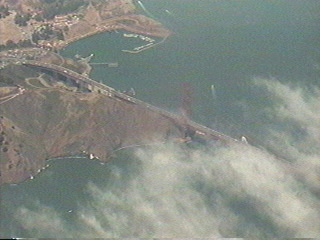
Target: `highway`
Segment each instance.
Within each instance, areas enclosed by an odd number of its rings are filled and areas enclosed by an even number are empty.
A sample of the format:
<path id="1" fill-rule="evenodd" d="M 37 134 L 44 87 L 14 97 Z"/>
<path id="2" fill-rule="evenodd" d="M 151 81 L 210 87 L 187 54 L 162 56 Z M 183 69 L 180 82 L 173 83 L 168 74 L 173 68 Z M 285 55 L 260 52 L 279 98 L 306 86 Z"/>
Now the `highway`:
<path id="1" fill-rule="evenodd" d="M 25 90 L 25 89 L 19 87 L 17 88 L 18 92 L 17 93 L 13 93 L 4 97 L 0 98 L 0 105 L 5 103 L 13 99 L 18 96 L 23 94 Z"/>
<path id="2" fill-rule="evenodd" d="M 154 106 L 143 101 L 137 99 L 115 90 L 115 89 L 101 83 L 95 81 L 86 76 L 82 75 L 71 70 L 58 65 L 31 60 L 7 59 L 2 59 L 6 61 L 11 61 L 15 64 L 19 64 L 27 66 L 43 68 L 60 74 L 75 81 L 79 84 L 85 86 L 89 90 L 94 92 L 98 92 L 112 98 L 120 99 L 121 100 L 144 107 L 152 111 L 159 113 L 164 116 L 172 120 L 181 126 L 187 129 L 194 131 L 196 136 L 203 139 L 214 140 L 218 140 L 227 143 L 243 143 L 243 142 L 226 135 L 222 133 L 205 126 L 197 123 L 189 119 L 182 119 L 181 115 L 174 114 L 170 112 Z"/>

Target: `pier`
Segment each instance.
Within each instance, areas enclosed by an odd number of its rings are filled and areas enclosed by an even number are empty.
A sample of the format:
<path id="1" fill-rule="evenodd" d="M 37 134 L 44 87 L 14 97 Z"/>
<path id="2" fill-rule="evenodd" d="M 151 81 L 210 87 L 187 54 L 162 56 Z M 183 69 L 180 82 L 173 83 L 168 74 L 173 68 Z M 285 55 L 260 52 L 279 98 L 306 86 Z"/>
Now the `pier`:
<path id="1" fill-rule="evenodd" d="M 119 65 L 119 63 L 117 62 L 100 62 L 102 63 L 96 62 L 92 62 L 94 63 L 89 63 L 89 65 L 95 66 L 93 65 L 101 66 L 114 67 L 118 67 Z"/>

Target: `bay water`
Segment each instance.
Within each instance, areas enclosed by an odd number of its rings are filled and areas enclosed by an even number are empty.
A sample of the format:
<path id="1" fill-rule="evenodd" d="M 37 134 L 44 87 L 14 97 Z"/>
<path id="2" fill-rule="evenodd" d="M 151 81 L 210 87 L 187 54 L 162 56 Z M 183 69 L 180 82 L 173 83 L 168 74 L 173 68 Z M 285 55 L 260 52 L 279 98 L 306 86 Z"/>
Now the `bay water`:
<path id="1" fill-rule="evenodd" d="M 192 87 L 193 111 L 191 119 L 237 138 L 243 135 L 253 142 L 266 143 L 274 136 L 269 131 L 291 135 L 286 141 L 293 141 L 305 129 L 303 124 L 312 125 L 306 118 L 315 119 L 318 108 L 312 108 L 318 100 L 319 76 L 319 34 L 320 5 L 317 1 L 281 0 L 268 1 L 258 0 L 229 1 L 225 0 L 180 1 L 158 0 L 142 1 L 146 9 L 158 20 L 173 31 L 173 35 L 160 45 L 137 54 L 126 53 L 121 50 L 137 47 L 146 43 L 136 39 L 123 37 L 124 31 L 98 34 L 71 44 L 60 52 L 67 57 L 94 55 L 91 62 L 117 62 L 119 67 L 94 66 L 90 77 L 122 91 L 134 88 L 139 99 L 176 113 L 181 105 L 182 84 L 187 81 Z M 318 230 L 298 225 L 288 216 L 281 220 L 266 213 L 262 206 L 269 205 L 272 200 L 262 203 L 269 196 L 251 194 L 252 185 L 244 184 L 238 175 L 231 174 L 230 170 L 242 160 L 249 166 L 256 166 L 261 172 L 267 162 L 274 172 L 267 174 L 266 181 L 272 185 L 275 179 L 280 182 L 281 189 L 275 190 L 277 194 L 292 192 L 292 188 L 305 191 L 300 182 L 278 179 L 281 174 L 272 175 L 281 167 L 272 168 L 275 160 L 266 153 L 257 153 L 253 150 L 233 150 L 203 151 L 198 149 L 187 155 L 178 147 L 170 145 L 166 148 L 135 150 L 120 152 L 112 162 L 102 165 L 96 161 L 73 159 L 50 161 L 50 167 L 32 180 L 16 185 L 1 186 L 1 237 L 161 237 L 243 237 L 250 236 L 287 237 L 314 237 Z M 279 114 L 277 104 L 282 105 L 282 112 L 288 110 L 286 106 L 293 104 L 303 112 L 310 107 L 309 115 L 297 119 Z M 319 204 L 319 200 L 309 192 L 310 198 L 297 198 L 304 208 L 309 210 L 309 201 Z M 319 152 L 311 152 L 316 143 L 307 138 L 309 153 L 316 156 Z M 293 149 L 302 155 L 300 141 Z M 281 98 L 285 94 L 294 96 L 288 102 Z M 251 177 L 253 169 L 242 172 Z M 290 151 L 282 145 L 279 151 Z M 267 186 L 259 183 L 258 190 Z M 260 172 L 256 177 L 260 178 L 265 174 Z M 295 101 L 306 100 L 304 105 Z M 312 221 L 318 216 L 308 216 Z M 212 171 L 207 176 L 206 168 Z M 159 212 L 157 208 L 168 209 Z M 180 199 L 190 199 L 186 203 Z"/>

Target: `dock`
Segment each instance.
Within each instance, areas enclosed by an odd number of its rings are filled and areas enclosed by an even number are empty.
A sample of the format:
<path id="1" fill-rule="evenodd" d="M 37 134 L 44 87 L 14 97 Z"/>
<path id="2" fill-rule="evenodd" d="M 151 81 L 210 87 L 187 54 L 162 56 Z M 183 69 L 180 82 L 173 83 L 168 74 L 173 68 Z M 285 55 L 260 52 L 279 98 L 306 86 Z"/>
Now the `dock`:
<path id="1" fill-rule="evenodd" d="M 118 67 L 119 65 L 119 63 L 117 62 L 100 62 L 102 63 L 96 62 L 92 62 L 94 63 L 89 63 L 89 65 L 95 66 L 93 65 L 101 66 L 114 67 Z"/>

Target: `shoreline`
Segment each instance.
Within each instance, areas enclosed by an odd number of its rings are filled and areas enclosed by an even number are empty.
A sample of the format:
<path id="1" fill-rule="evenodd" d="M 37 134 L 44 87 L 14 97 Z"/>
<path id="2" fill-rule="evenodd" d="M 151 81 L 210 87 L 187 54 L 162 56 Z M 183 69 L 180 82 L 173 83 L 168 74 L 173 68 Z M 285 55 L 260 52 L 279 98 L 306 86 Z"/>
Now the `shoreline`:
<path id="1" fill-rule="evenodd" d="M 103 29 L 105 30 L 97 29 L 99 30 L 94 30 L 83 35 L 72 38 L 62 42 L 59 44 L 55 46 L 58 50 L 59 50 L 67 46 L 72 43 L 88 37 L 101 33 L 106 32 L 110 32 L 114 30 L 118 30 L 117 29 L 113 29 L 109 30 L 110 29 Z"/>
<path id="2" fill-rule="evenodd" d="M 96 27 L 97 28 L 91 31 L 90 31 L 85 34 L 78 36 L 73 37 L 64 41 L 61 41 L 57 43 L 54 47 L 58 50 L 60 50 L 72 43 L 80 40 L 100 33 L 107 32 L 111 32 L 119 30 L 123 30 L 134 33 L 139 34 L 156 37 L 164 38 L 165 41 L 172 33 L 171 31 L 166 29 L 167 28 L 162 27 L 157 31 L 149 31 L 143 28 L 143 25 L 139 30 L 140 26 L 136 27 L 134 27 L 119 23 L 116 23 L 112 24 L 115 20 L 115 22 L 119 19 L 112 19 L 112 21 L 104 24 L 111 24 L 106 26 L 101 25 Z M 135 19 L 133 20 L 137 21 L 139 20 Z M 162 39 L 160 42 L 164 42 Z M 128 18 L 131 19 L 132 21 L 132 18 Z M 154 45 L 158 45 L 158 42 L 157 44 Z"/>

